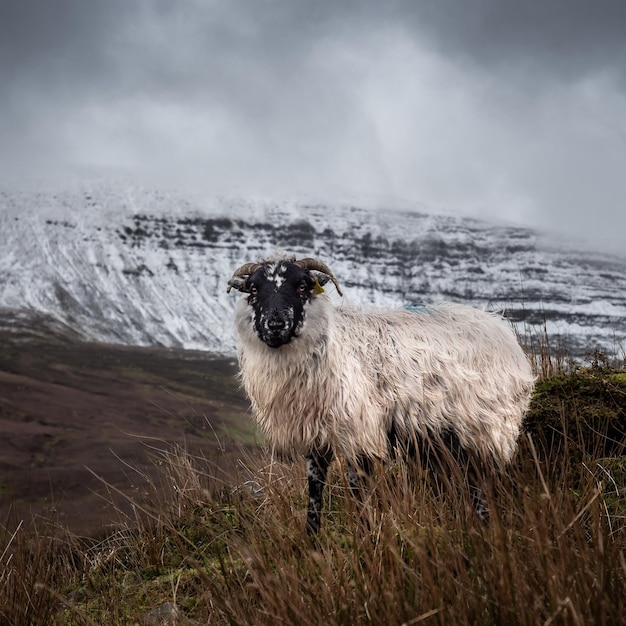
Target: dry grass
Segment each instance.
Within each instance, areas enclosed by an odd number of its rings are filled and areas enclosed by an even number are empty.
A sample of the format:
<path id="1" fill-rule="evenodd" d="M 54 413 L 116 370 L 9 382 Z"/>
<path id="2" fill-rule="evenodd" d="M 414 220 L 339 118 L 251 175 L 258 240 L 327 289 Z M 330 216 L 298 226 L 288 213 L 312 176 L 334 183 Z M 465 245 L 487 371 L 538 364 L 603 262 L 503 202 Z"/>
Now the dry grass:
<path id="1" fill-rule="evenodd" d="M 76 537 L 62 536 L 54 525 L 41 526 L 34 536 L 9 524 L 0 543 L 0 624 L 157 624 L 153 608 L 167 607 L 167 623 L 183 625 L 200 624 L 447 624 L 545 624 L 618 624 L 626 622 L 626 459 L 623 446 L 606 458 L 607 431 L 584 428 L 590 408 L 586 387 L 566 387 L 554 381 L 593 377 L 615 405 L 618 430 L 626 425 L 619 411 L 626 407 L 626 375 L 599 362 L 581 371 L 548 353 L 534 357 L 547 394 L 561 407 L 561 421 L 542 420 L 539 399 L 533 404 L 537 419 L 522 439 L 519 453 L 505 476 L 494 477 L 489 492 L 491 520 L 488 526 L 479 523 L 464 492 L 453 485 L 439 485 L 421 469 L 402 463 L 377 468 L 364 512 L 346 494 L 346 486 L 337 465 L 331 474 L 322 531 L 314 546 L 303 532 L 306 496 L 303 464 L 287 466 L 243 455 L 237 478 L 229 480 L 206 471 L 207 462 L 181 451 L 163 456 L 160 484 L 151 484 L 152 505 L 133 504 L 133 516 L 123 518 L 123 529 L 96 545 L 82 545 Z"/>
<path id="2" fill-rule="evenodd" d="M 314 547 L 303 533 L 305 489 L 302 469 L 277 464 L 255 470 L 253 483 L 233 489 L 218 485 L 198 471 L 185 453 L 169 459 L 152 507 L 137 508 L 135 521 L 97 545 L 79 549 L 75 538 L 51 539 L 45 527 L 33 539 L 16 532 L 2 553 L 2 624 L 140 624 L 150 610 L 169 602 L 178 607 L 178 624 L 459 624 L 623 624 L 626 607 L 626 501 L 623 485 L 609 465 L 589 458 L 573 468 L 565 456 L 544 461 L 530 438 L 523 441 L 518 459 L 507 476 L 494 481 L 490 494 L 492 521 L 487 527 L 479 523 L 460 489 L 439 489 L 423 471 L 401 464 L 378 470 L 367 510 L 368 530 L 346 493 L 342 478 L 335 472 L 329 492 L 323 530 Z"/>

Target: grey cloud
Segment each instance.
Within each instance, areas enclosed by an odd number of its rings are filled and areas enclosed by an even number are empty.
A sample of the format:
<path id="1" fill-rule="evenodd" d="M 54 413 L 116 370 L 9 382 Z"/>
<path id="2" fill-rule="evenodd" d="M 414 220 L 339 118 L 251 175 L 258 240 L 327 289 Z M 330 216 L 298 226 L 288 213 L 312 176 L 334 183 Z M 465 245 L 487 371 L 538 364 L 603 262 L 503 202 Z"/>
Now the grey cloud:
<path id="1" fill-rule="evenodd" d="M 24 0 L 0 4 L 0 171 L 5 180 L 41 172 L 62 175 L 73 168 L 117 169 L 175 185 L 203 185 L 207 191 L 260 192 L 380 193 L 396 195 L 450 208 L 589 233 L 596 229 L 603 238 L 626 229 L 619 212 L 626 189 L 618 165 L 626 160 L 626 36 L 626 4 L 620 0 L 583 1 L 435 0 L 348 0 L 340 3 L 285 0 L 180 0 L 108 0 L 102 3 L 79 0 Z"/>
<path id="2" fill-rule="evenodd" d="M 624 79 L 626 68 L 626 4 L 618 0 L 600 0 L 592 2 L 585 0 L 553 0 L 522 2 L 511 0 L 476 0 L 470 3 L 463 3 L 453 0 L 428 0 L 414 4 L 414 24 L 422 26 L 421 31 L 445 54 L 457 54 L 471 59 L 479 65 L 507 69 L 516 67 L 567 80 L 576 80 L 586 74 L 608 69 Z"/>
<path id="3" fill-rule="evenodd" d="M 159 77 L 185 84 L 204 70 L 220 77 L 219 65 L 229 63 L 229 71 L 249 73 L 248 65 L 273 65 L 275 72 L 297 67 L 318 42 L 335 37 L 351 37 L 360 32 L 375 38 L 377 29 L 397 30 L 435 46 L 444 56 L 455 55 L 489 67 L 522 66 L 567 77 L 608 68 L 621 75 L 626 71 L 626 4 L 618 0 L 553 0 L 521 2 L 506 0 L 475 0 L 469 4 L 453 0 L 389 0 L 385 3 L 351 0 L 340 3 L 320 3 L 267 0 L 252 2 L 181 2 L 112 0 L 89 4 L 76 0 L 4 2 L 0 11 L 2 34 L 0 46 L 3 77 L 34 71 L 44 81 L 70 75 L 87 80 L 109 74 L 111 81 L 134 72 L 139 79 L 158 81 Z"/>
<path id="4" fill-rule="evenodd" d="M 104 3 L 83 3 L 70 0 L 58 0 L 54 2 L 24 0 L 19 2 L 4 2 L 0 8 L 0 65 L 4 82 L 21 84 L 29 80 L 34 84 L 49 85 L 55 81 L 62 81 L 64 87 L 71 86 L 72 80 L 81 81 L 110 72 L 110 60 L 107 56 L 108 41 L 118 26 L 131 17 L 128 6 L 132 4 L 114 0 Z"/>

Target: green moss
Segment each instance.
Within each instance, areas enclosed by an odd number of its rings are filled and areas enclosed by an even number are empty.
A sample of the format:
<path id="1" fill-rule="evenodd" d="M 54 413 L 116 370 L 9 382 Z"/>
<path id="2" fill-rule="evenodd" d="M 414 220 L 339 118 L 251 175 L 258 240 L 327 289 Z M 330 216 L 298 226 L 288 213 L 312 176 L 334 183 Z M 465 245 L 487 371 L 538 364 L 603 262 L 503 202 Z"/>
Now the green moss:
<path id="1" fill-rule="evenodd" d="M 605 367 L 581 368 L 570 374 L 551 377 L 538 381 L 526 421 L 526 430 L 536 439 L 545 443 L 550 450 L 567 449 L 579 458 L 583 454 L 598 458 L 622 456 L 626 443 L 626 372 L 613 370 Z"/>

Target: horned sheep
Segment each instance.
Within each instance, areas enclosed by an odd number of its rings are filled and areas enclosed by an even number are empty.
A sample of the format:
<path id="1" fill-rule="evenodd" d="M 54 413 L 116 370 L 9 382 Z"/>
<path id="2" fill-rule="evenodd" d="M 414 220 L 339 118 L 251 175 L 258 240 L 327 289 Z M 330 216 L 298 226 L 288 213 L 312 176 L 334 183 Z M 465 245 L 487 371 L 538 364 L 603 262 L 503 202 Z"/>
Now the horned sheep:
<path id="1" fill-rule="evenodd" d="M 331 281 L 342 296 L 339 284 L 329 267 L 319 260 L 284 255 L 244 265 L 235 271 L 227 286 L 247 294 L 237 303 L 235 316 L 241 381 L 251 402 L 253 413 L 269 447 L 276 453 L 290 458 L 300 454 L 306 458 L 309 495 L 306 529 L 312 535 L 320 530 L 323 491 L 330 462 L 340 456 L 347 463 L 349 484 L 356 495 L 375 460 L 388 460 L 395 450 L 409 450 L 415 441 L 439 444 L 476 461 L 475 467 L 504 467 L 513 456 L 534 382 L 530 366 L 509 325 L 501 317 L 462 304 L 444 303 L 420 308 L 369 312 L 346 306 L 334 306 L 322 287 Z M 472 488 L 476 510 L 485 519 L 489 513 L 476 480 Z"/>

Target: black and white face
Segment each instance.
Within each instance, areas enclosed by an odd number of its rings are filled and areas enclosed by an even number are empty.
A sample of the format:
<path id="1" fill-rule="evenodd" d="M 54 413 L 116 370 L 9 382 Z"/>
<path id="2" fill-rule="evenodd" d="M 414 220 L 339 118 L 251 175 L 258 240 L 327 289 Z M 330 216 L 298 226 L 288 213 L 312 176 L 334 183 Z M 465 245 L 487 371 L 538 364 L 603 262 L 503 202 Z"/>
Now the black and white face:
<path id="1" fill-rule="evenodd" d="M 249 294 L 247 300 L 253 311 L 253 323 L 255 331 L 261 341 L 271 348 L 278 348 L 286 344 L 299 335 L 304 325 L 306 314 L 306 308 L 313 296 L 312 291 L 315 285 L 315 281 L 309 270 L 304 270 L 293 263 L 282 261 L 266 263 L 259 269 L 249 276 L 246 282 L 246 290 Z"/>

